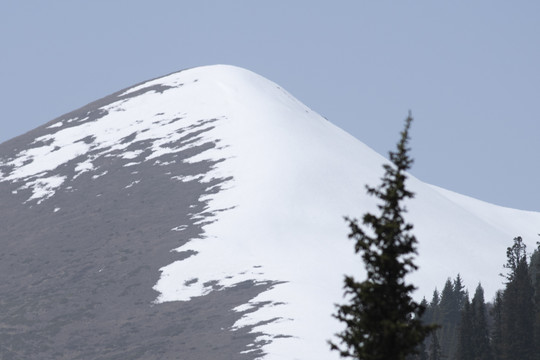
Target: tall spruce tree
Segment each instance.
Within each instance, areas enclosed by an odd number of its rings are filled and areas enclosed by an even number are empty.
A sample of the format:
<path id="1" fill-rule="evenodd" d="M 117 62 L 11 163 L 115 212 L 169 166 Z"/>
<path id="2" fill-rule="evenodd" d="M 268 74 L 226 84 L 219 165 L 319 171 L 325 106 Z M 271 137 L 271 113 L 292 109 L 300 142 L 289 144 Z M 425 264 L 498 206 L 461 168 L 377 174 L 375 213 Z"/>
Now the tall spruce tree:
<path id="1" fill-rule="evenodd" d="M 391 164 L 384 164 L 385 173 L 380 186 L 376 187 L 366 186 L 368 193 L 381 201 L 378 205 L 379 215 L 367 213 L 363 216 L 362 222 L 366 230 L 360 225 L 356 219 L 346 218 L 350 228 L 349 238 L 355 240 L 355 252 L 361 254 L 366 270 L 367 276 L 365 280 L 360 282 L 349 276 L 345 276 L 345 295 L 349 302 L 338 306 L 335 316 L 338 320 L 345 323 L 346 329 L 336 335 L 340 344 L 330 341 L 331 348 L 340 352 L 340 356 L 364 360 L 403 360 L 409 355 L 414 354 L 427 335 L 432 331 L 433 327 L 422 323 L 421 317 L 425 309 L 413 300 L 411 295 L 415 288 L 412 284 L 406 283 L 405 276 L 416 269 L 413 258 L 416 253 L 416 238 L 410 232 L 414 226 L 405 222 L 403 215 L 406 211 L 403 202 L 414 194 L 405 188 L 406 172 L 413 162 L 409 155 L 409 131 L 412 119 L 409 113 L 395 152 L 390 152 Z"/>
<path id="2" fill-rule="evenodd" d="M 521 237 L 515 237 L 513 246 L 507 249 L 507 263 L 505 266 L 509 271 L 506 277 L 508 281 L 505 288 L 502 299 L 502 359 L 507 360 L 515 359 L 526 360 L 532 360 L 535 356 L 534 351 L 535 347 L 534 342 L 534 305 L 533 300 L 534 292 L 530 276 L 528 270 L 526 247 Z"/>
<path id="3" fill-rule="evenodd" d="M 410 358 L 416 360 L 428 360 L 428 354 L 426 344 L 427 346 L 427 338 L 425 338 L 423 342 L 421 342 L 417 348 L 416 354 L 407 356 Z M 431 324 L 431 320 L 427 317 L 431 317 L 429 304 L 425 298 L 419 303 L 421 308 L 425 309 L 421 319 L 424 324 Z"/>
<path id="4" fill-rule="evenodd" d="M 487 313 L 484 296 L 484 291 L 480 283 L 476 289 L 471 305 L 471 324 L 472 326 L 471 343 L 473 351 L 473 360 L 493 360 L 490 342 L 489 330 L 487 320 Z"/>
<path id="5" fill-rule="evenodd" d="M 540 287 L 540 242 L 537 242 L 537 247 L 534 251 L 530 258 L 529 271 L 533 288 L 535 288 L 535 297 L 536 295 L 536 289 Z"/>
<path id="6" fill-rule="evenodd" d="M 459 274 L 453 282 L 449 278 L 446 282 L 441 294 L 439 305 L 441 331 L 439 335 L 442 356 L 449 359 L 454 359 L 457 347 L 458 339 L 458 329 L 461 315 L 460 313 L 462 305 L 464 301 L 465 293 L 460 275 Z"/>
<path id="7" fill-rule="evenodd" d="M 530 273 L 534 291 L 534 305 L 535 309 L 534 326 L 534 337 L 535 349 L 534 351 L 535 355 L 534 360 L 540 360 L 540 243 L 537 241 L 537 247 L 531 257 L 529 269 L 529 273 Z"/>
<path id="8" fill-rule="evenodd" d="M 502 266 L 509 271 L 504 275 L 500 274 L 508 280 L 507 284 L 511 282 L 516 275 L 518 265 L 523 262 L 527 260 L 526 247 L 521 236 L 513 238 L 513 245 L 507 248 L 506 254 L 507 258 L 507 262 Z"/>
<path id="9" fill-rule="evenodd" d="M 465 299 L 467 292 L 464 285 L 463 284 L 463 279 L 462 279 L 460 274 L 458 273 L 455 280 L 453 282 L 453 286 L 454 296 L 456 304 L 458 310 L 461 310 L 463 306 L 465 301 L 469 299 Z"/>
<path id="10" fill-rule="evenodd" d="M 491 311 L 491 315 L 493 319 L 493 324 L 491 332 L 491 346 L 493 353 L 493 360 L 503 360 L 502 350 L 503 346 L 502 317 L 502 307 L 503 291 L 499 290 L 496 293 Z"/>
<path id="11" fill-rule="evenodd" d="M 425 323 L 430 324 L 438 324 L 439 322 L 439 302 L 440 298 L 439 293 L 437 289 L 435 289 L 432 296 L 431 302 L 427 305 L 426 310 L 424 314 Z"/>
<path id="12" fill-rule="evenodd" d="M 428 360 L 442 360 L 443 358 L 441 351 L 438 334 L 438 331 L 433 331 L 430 338 L 430 343 L 428 353 Z"/>
<path id="13" fill-rule="evenodd" d="M 463 307 L 461 311 L 461 320 L 458 328 L 457 343 L 457 347 L 455 353 L 455 360 L 474 360 L 474 352 L 472 340 L 474 331 L 473 326 L 473 322 L 471 304 L 469 300 L 468 296 L 465 296 L 463 303 Z"/>

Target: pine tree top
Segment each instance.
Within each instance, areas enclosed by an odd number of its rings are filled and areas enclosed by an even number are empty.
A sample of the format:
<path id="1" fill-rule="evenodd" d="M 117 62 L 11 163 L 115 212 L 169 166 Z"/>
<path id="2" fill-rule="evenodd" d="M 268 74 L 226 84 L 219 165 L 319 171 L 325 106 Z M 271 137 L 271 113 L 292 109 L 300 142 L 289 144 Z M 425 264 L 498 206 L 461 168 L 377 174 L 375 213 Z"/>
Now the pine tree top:
<path id="1" fill-rule="evenodd" d="M 346 218 L 350 228 L 349 238 L 355 240 L 354 252 L 360 253 L 367 272 L 366 280 L 359 282 L 351 276 L 345 276 L 345 294 L 351 303 L 339 306 L 335 317 L 346 324 L 347 328 L 337 335 L 342 345 L 330 342 L 332 349 L 339 351 L 341 356 L 367 360 L 404 360 L 407 355 L 413 354 L 429 333 L 433 330 L 434 326 L 422 324 L 422 318 L 426 305 L 417 304 L 411 297 L 415 287 L 405 282 L 405 276 L 418 268 L 413 262 L 416 252 L 416 238 L 411 232 L 413 225 L 406 222 L 403 215 L 406 211 L 402 201 L 415 195 L 405 187 L 406 173 L 413 161 L 408 154 L 409 130 L 413 119 L 409 114 L 395 151 L 390 153 L 391 164 L 384 164 L 385 172 L 378 187 L 366 186 L 368 194 L 380 199 L 378 214 L 366 213 L 362 219 L 362 225 L 355 219 Z"/>

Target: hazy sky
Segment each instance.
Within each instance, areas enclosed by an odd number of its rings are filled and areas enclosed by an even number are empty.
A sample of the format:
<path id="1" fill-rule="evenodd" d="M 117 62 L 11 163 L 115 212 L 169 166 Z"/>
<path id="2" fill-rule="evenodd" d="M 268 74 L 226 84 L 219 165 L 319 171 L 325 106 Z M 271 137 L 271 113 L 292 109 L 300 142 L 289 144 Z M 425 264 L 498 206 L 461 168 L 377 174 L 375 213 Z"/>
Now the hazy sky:
<path id="1" fill-rule="evenodd" d="M 278 83 L 310 107 L 382 154 L 393 148 L 409 108 L 413 113 L 412 145 L 415 162 L 412 173 L 424 181 L 490 202 L 511 207 L 540 211 L 540 55 L 540 1 L 283 1 L 279 1 L 77 0 L 19 0 L 0 2 L 1 94 L 0 142 L 21 134 L 54 118 L 122 88 L 189 67 L 222 63 L 245 67 Z"/>

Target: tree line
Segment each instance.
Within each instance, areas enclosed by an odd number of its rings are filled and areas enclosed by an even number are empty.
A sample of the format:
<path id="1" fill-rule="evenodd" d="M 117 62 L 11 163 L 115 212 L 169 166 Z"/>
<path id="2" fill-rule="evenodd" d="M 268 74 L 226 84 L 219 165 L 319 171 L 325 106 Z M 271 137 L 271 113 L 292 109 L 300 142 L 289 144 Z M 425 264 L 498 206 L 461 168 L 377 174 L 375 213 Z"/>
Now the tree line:
<path id="1" fill-rule="evenodd" d="M 354 241 L 354 251 L 361 256 L 367 275 L 364 281 L 360 281 L 349 275 L 344 276 L 344 304 L 336 304 L 335 318 L 344 324 L 344 329 L 328 341 L 331 349 L 338 352 L 341 357 L 368 360 L 540 360 L 540 244 L 530 258 L 521 237 L 516 237 L 507 251 L 506 274 L 502 275 L 505 280 L 503 289 L 497 292 L 493 303 L 485 303 L 483 287 L 478 285 L 471 300 L 460 275 L 453 280 L 447 280 L 441 293 L 435 290 L 430 303 L 425 299 L 418 304 L 412 296 L 416 286 L 406 282 L 406 275 L 418 269 L 413 259 L 417 252 L 417 240 L 412 233 L 413 225 L 406 222 L 404 201 L 415 196 L 404 186 L 408 171 L 413 161 L 409 155 L 409 130 L 413 118 L 409 113 L 395 151 L 389 152 L 390 164 L 383 165 L 385 172 L 378 187 L 366 186 L 367 193 L 378 199 L 377 213 L 367 213 L 360 219 L 346 217 L 350 229 L 349 238 Z"/>
<path id="2" fill-rule="evenodd" d="M 483 286 L 478 285 L 471 300 L 468 292 L 463 285 L 463 280 L 459 274 L 454 280 L 448 279 L 440 293 L 435 290 L 429 303 L 425 298 L 421 303 L 426 309 L 423 319 L 426 324 L 435 324 L 440 327 L 428 336 L 414 358 L 420 360 L 439 360 L 443 359 L 458 360 L 540 360 L 540 248 L 536 249 L 530 257 L 527 253 L 526 247 L 521 237 L 515 237 L 512 246 L 507 248 L 507 261 L 504 266 L 506 274 L 498 274 L 504 278 L 504 289 L 498 291 L 492 303 L 485 303 Z"/>

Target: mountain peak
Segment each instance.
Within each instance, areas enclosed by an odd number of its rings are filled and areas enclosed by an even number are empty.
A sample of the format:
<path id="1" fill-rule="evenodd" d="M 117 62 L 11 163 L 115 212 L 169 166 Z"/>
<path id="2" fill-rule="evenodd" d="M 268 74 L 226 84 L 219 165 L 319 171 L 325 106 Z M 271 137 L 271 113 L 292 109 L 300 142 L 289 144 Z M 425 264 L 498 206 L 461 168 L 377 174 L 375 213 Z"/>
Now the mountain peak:
<path id="1" fill-rule="evenodd" d="M 5 260 L 0 265 L 2 292 L 11 295 L 4 313 L 14 330 L 26 326 L 19 316 L 21 310 L 33 314 L 35 326 L 19 333 L 20 354 L 26 354 L 46 343 L 51 355 L 64 348 L 63 358 L 96 358 L 96 350 L 102 358 L 166 358 L 181 353 L 186 359 L 263 358 L 331 358 L 326 342 L 341 326 L 331 317 L 335 303 L 341 300 L 343 274 L 364 275 L 349 240 L 343 216 L 359 217 L 378 208 L 375 200 L 365 194 L 364 184 L 377 185 L 386 159 L 309 109 L 280 86 L 248 70 L 223 64 L 189 69 L 125 89 L 58 118 L 0 147 L 0 205 L 3 215 Z M 534 238 L 540 214 L 498 207 L 440 189 L 409 176 L 408 183 L 417 197 L 407 205 L 419 244 L 419 270 L 411 279 L 425 294 L 459 272 L 473 284 L 480 280 L 489 296 L 499 287 L 497 276 L 510 240 L 517 234 Z M 158 348 L 167 353 L 166 357 L 148 350 Z"/>

